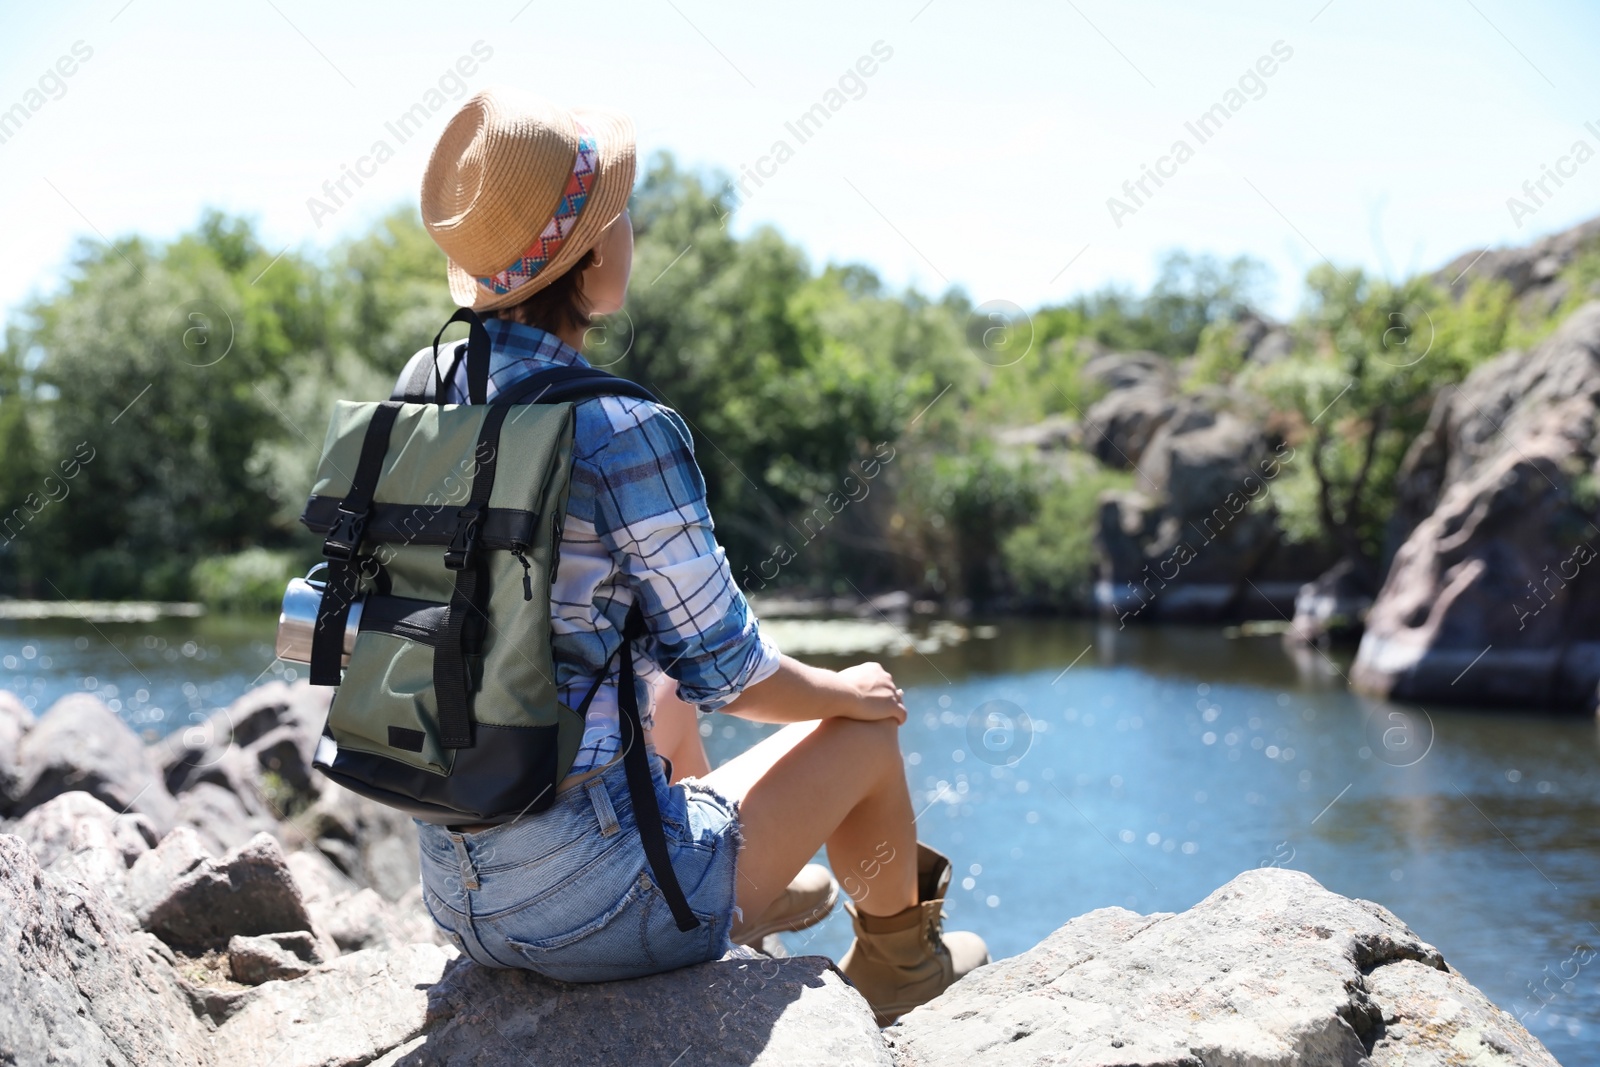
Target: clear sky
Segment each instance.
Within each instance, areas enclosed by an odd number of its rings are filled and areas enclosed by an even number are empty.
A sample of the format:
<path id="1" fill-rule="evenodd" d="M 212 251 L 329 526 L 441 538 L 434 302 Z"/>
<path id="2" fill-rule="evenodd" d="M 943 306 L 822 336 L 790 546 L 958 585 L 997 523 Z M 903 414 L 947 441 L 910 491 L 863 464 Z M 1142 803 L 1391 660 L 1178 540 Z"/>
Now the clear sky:
<path id="1" fill-rule="evenodd" d="M 771 222 L 815 260 L 867 262 L 893 283 L 1036 306 L 1114 282 L 1143 288 L 1166 248 L 1258 256 L 1273 268 L 1269 310 L 1292 311 L 1304 270 L 1322 257 L 1394 276 L 1439 265 L 1468 247 L 1524 242 L 1600 213 L 1600 158 L 1565 164 L 1571 174 L 1519 220 L 1505 202 L 1583 141 L 1600 151 L 1600 4 L 1501 0 L 1244 0 L 1213 2 L 870 0 L 753 6 L 679 0 L 578 5 L 537 0 L 363 4 L 281 0 L 121 0 L 23 5 L 0 1 L 0 314 L 56 287 L 75 240 L 137 232 L 165 239 L 192 225 L 206 205 L 255 216 L 270 246 L 321 249 L 414 195 L 430 144 L 461 98 L 491 84 L 519 84 L 568 105 L 605 104 L 633 115 L 644 155 L 667 148 L 688 166 L 767 172 L 732 220 L 736 231 Z M 395 152 L 330 213 L 314 214 L 307 202 L 384 140 Z M 429 101 L 440 104 L 423 131 L 401 143 L 385 124 Z M 788 126 L 817 103 L 835 108 L 803 142 Z M 475 46 L 491 54 L 463 78 L 454 68 Z M 1167 172 L 1158 187 L 1144 166 Z M 1210 128 L 1198 119 L 1220 103 Z"/>

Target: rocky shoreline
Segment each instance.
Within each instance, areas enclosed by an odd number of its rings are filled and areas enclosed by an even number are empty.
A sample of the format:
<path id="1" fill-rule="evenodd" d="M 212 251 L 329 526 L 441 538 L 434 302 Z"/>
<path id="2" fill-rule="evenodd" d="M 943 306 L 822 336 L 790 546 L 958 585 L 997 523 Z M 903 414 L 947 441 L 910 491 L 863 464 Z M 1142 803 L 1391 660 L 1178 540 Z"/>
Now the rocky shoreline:
<path id="1" fill-rule="evenodd" d="M 984 968 L 882 1033 L 862 1000 L 827 959 L 736 951 L 714 963 L 631 982 L 576 986 L 475 966 L 437 935 L 421 904 L 411 822 L 319 779 L 309 762 L 326 704 L 325 690 L 273 683 L 254 690 L 204 723 L 147 747 L 108 709 L 88 696 L 64 699 L 36 721 L 6 692 L 0 698 L 0 1063 L 309 1067 L 446 1064 L 815 1064 L 893 1067 L 1034 1063 L 1183 1067 L 1235 1064 L 1556 1064 L 1536 1039 L 1444 962 L 1439 953 L 1382 906 L 1333 894 L 1299 871 L 1247 871 L 1183 914 L 1140 915 L 1113 907 L 1074 918 L 1030 951 Z"/>

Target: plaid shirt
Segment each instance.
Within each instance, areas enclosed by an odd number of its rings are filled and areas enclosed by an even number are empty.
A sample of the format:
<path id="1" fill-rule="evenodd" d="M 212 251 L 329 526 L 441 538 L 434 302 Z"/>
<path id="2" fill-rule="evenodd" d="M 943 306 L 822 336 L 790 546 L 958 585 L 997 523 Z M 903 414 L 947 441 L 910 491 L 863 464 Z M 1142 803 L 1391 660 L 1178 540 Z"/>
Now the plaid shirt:
<path id="1" fill-rule="evenodd" d="M 654 722 L 650 686 L 663 670 L 678 683 L 678 696 L 705 711 L 717 710 L 778 669 L 778 652 L 763 636 L 715 538 L 703 478 L 694 457 L 690 433 L 682 418 L 670 408 L 632 398 L 601 397 L 577 403 L 572 473 L 557 576 L 551 588 L 552 640 L 557 686 L 564 704 L 575 709 L 621 642 L 620 633 L 633 599 L 640 596 L 649 633 L 635 653 L 641 715 L 647 729 Z M 588 364 L 578 352 L 544 330 L 495 318 L 484 319 L 492 342 L 488 397 L 548 366 Z M 615 665 L 589 708 L 583 744 L 571 771 L 576 774 L 614 758 L 621 748 Z M 447 402 L 467 402 L 465 360 L 445 387 Z M 426 349 L 412 360 L 430 357 Z"/>

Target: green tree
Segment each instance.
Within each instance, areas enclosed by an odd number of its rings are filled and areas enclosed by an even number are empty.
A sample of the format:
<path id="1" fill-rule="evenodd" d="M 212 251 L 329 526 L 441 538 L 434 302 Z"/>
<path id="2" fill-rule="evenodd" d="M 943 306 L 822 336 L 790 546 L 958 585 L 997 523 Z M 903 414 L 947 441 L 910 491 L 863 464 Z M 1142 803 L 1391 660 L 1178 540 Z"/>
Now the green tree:
<path id="1" fill-rule="evenodd" d="M 654 159 L 631 204 L 637 242 L 627 315 L 590 338 L 595 361 L 650 387 L 682 413 L 692 430 L 720 535 L 738 569 L 771 554 L 774 544 L 803 536 L 801 523 L 880 442 L 895 442 L 918 410 L 969 368 L 959 342 L 959 320 L 945 304 L 885 295 L 876 276 L 860 267 L 829 269 L 815 276 L 799 250 L 766 227 L 738 240 L 725 227 L 732 204 L 726 193 L 711 193 L 702 177 L 680 170 L 669 156 Z M 851 575 L 861 573 L 855 554 L 821 544 L 788 573 L 790 580 L 816 577 L 835 564 Z"/>
<path id="2" fill-rule="evenodd" d="M 1246 368 L 1234 379 L 1242 388 L 1261 394 L 1287 417 L 1287 429 L 1297 446 L 1297 458 L 1281 488 L 1280 507 L 1287 532 L 1296 540 L 1323 540 L 1335 544 L 1346 558 L 1372 569 L 1383 561 L 1386 526 L 1394 504 L 1395 478 L 1406 450 L 1424 424 L 1440 387 L 1462 380 L 1471 368 L 1500 349 L 1511 308 L 1503 290 L 1485 283 L 1457 303 L 1424 277 L 1394 284 L 1356 270 L 1340 271 L 1322 264 L 1308 274 L 1306 308 L 1295 324 L 1296 347 L 1288 358 L 1266 365 Z"/>
<path id="3" fill-rule="evenodd" d="M 52 505 L 50 546 L 38 563 L 44 587 L 69 595 L 174 597 L 188 595 L 188 568 L 205 553 L 237 550 L 271 533 L 275 491 L 256 459 L 260 445 L 288 431 L 273 409 L 293 359 L 321 344 L 324 328 L 315 269 L 291 254 L 274 259 L 256 240 L 248 223 L 209 212 L 195 231 L 160 249 L 138 239 L 81 247 L 65 292 L 30 306 L 16 339 L 22 349 L 41 353 L 35 373 L 41 395 L 54 395 L 43 407 L 45 466 L 76 456 L 83 463 L 67 497 Z"/>

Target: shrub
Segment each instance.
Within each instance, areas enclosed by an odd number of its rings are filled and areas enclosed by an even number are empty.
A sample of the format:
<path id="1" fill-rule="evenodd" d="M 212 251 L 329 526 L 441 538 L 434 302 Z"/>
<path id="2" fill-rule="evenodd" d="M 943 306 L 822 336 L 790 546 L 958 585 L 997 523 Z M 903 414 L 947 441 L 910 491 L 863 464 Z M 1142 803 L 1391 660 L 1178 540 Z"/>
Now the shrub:
<path id="1" fill-rule="evenodd" d="M 196 564 L 190 573 L 193 593 L 211 609 L 228 612 L 271 612 L 279 610 L 286 582 L 306 570 L 300 554 L 290 551 L 274 551 L 256 547 L 231 555 L 211 557 Z"/>
<path id="2" fill-rule="evenodd" d="M 1005 535 L 1000 549 L 1005 568 L 1022 592 L 1051 606 L 1072 611 L 1086 611 L 1091 607 L 1096 565 L 1094 541 L 1101 495 L 1106 491 L 1132 488 L 1133 474 L 1097 467 L 1046 485 L 1041 492 L 1036 517 Z"/>

